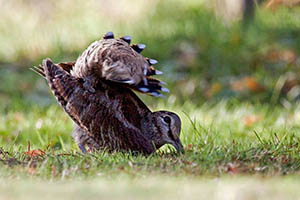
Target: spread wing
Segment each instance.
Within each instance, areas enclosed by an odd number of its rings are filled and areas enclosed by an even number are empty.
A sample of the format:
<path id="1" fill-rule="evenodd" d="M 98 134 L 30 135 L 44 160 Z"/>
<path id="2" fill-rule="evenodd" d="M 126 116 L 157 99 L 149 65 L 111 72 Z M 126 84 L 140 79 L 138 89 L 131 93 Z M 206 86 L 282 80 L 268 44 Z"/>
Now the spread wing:
<path id="1" fill-rule="evenodd" d="M 142 148 L 141 145 L 150 145 L 148 141 L 141 134 L 141 121 L 144 116 L 151 112 L 138 98 L 133 92 L 125 88 L 121 88 L 117 85 L 111 84 L 101 84 L 97 87 L 96 91 L 93 95 L 83 88 L 83 82 L 80 78 L 75 78 L 62 68 L 55 64 L 49 59 L 44 59 L 42 66 L 36 67 L 33 69 L 46 79 L 55 97 L 65 111 L 84 132 L 101 146 L 106 146 L 112 149 L 121 148 L 120 144 L 124 144 L 122 149 L 134 150 L 133 146 L 138 150 L 150 148 Z M 138 142 L 135 138 L 138 138 Z"/>

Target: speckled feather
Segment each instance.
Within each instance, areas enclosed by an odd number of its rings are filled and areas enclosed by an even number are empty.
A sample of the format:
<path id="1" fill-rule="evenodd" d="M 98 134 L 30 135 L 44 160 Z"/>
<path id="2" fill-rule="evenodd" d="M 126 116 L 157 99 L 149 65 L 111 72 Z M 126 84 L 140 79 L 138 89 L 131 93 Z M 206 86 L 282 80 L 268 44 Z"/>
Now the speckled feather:
<path id="1" fill-rule="evenodd" d="M 53 93 L 61 105 L 78 126 L 75 126 L 75 140 L 79 140 L 79 147 L 86 144 L 88 145 L 89 149 L 107 149 L 110 151 L 121 150 L 137 152 L 148 154 L 153 152 L 162 145 L 166 143 L 159 139 L 161 136 L 160 129 L 154 122 L 159 114 L 167 114 L 174 117 L 176 130 L 179 138 L 180 126 L 180 119 L 176 114 L 166 111 L 162 111 L 153 113 L 147 107 L 130 89 L 124 87 L 120 84 L 109 81 L 102 81 L 98 82 L 97 89 L 93 95 L 84 89 L 82 79 L 73 76 L 57 65 L 53 64 L 49 58 L 43 61 L 42 66 L 38 68 L 40 74 L 46 78 Z"/>
<path id="2" fill-rule="evenodd" d="M 168 90 L 162 87 L 161 82 L 153 78 L 149 77 L 153 75 L 162 74 L 152 66 L 158 62 L 155 60 L 146 58 L 136 51 L 136 45 L 131 45 L 123 39 L 118 39 L 110 38 L 108 39 L 102 39 L 91 44 L 74 63 L 68 63 L 75 66 L 70 67 L 68 65 L 62 66 L 67 68 L 73 76 L 84 79 L 92 89 L 93 89 L 99 80 L 108 80 L 125 84 L 132 89 L 155 96 L 161 96 L 160 91 L 168 92 Z"/>
<path id="3" fill-rule="evenodd" d="M 44 60 L 42 66 L 32 69 L 45 78 L 46 78 L 51 89 L 60 104 L 75 123 L 73 136 L 80 149 L 84 152 L 86 152 L 85 148 L 86 144 L 90 150 L 101 149 L 107 149 L 111 151 L 120 150 L 144 152 L 148 154 L 166 143 L 172 144 L 177 150 L 183 152 L 183 148 L 179 138 L 181 122 L 179 117 L 174 113 L 166 111 L 151 112 L 135 94 L 129 89 L 132 89 L 155 96 L 161 96 L 160 91 L 168 92 L 168 89 L 161 87 L 162 82 L 149 76 L 162 74 L 152 66 L 158 62 L 156 60 L 143 57 L 140 53 L 146 46 L 142 44 L 134 45 L 130 45 L 131 36 L 126 36 L 115 40 L 112 32 L 108 32 L 103 39 L 95 42 L 90 45 L 75 62 L 61 63 L 55 66 L 49 58 Z"/>

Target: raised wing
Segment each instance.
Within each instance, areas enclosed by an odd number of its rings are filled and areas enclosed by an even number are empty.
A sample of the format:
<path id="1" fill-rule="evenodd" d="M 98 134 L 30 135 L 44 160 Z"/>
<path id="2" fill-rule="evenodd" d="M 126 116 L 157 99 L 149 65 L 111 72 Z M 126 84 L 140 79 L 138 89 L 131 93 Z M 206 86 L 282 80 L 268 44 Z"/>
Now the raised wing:
<path id="1" fill-rule="evenodd" d="M 118 84 L 112 83 L 107 84 L 104 82 L 100 82 L 96 89 L 96 93 L 92 94 L 83 88 L 83 82 L 80 78 L 75 78 L 59 66 L 54 64 L 50 59 L 45 59 L 41 67 L 36 67 L 35 71 L 46 78 L 51 89 L 60 104 L 66 112 L 83 131 L 96 142 L 96 148 L 103 148 L 124 150 L 149 151 L 154 149 L 149 142 L 141 133 L 141 123 L 143 116 L 144 116 L 151 112 L 138 98 L 133 92 L 128 89 L 124 88 Z"/>

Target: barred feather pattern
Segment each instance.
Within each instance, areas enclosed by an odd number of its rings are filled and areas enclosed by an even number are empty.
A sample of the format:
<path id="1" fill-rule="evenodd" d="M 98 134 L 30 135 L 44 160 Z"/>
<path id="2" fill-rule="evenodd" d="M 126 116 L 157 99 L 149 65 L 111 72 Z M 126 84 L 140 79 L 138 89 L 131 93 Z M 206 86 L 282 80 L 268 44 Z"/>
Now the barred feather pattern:
<path id="1" fill-rule="evenodd" d="M 147 154 L 152 153 L 155 149 L 153 145 L 153 136 L 151 132 L 147 133 L 143 133 L 142 122 L 149 116 L 151 116 L 151 112 L 139 99 L 133 92 L 126 88 L 116 86 L 112 83 L 107 84 L 103 81 L 97 84 L 97 90 L 95 94 L 91 94 L 83 88 L 81 80 L 72 76 L 48 59 L 43 61 L 42 70 L 53 93 L 62 107 L 78 126 L 74 129 L 78 132 L 73 135 L 79 145 L 88 145 L 90 149 L 107 149 L 111 151 L 117 150 L 134 151 L 142 152 Z"/>

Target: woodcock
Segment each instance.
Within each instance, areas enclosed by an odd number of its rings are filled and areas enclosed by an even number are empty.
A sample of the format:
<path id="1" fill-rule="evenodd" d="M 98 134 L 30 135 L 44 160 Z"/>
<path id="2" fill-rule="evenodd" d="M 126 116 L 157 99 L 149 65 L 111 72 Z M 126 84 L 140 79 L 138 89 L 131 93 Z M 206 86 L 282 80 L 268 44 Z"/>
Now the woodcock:
<path id="1" fill-rule="evenodd" d="M 151 112 L 147 106 L 139 99 L 131 89 L 135 90 L 155 96 L 161 96 L 160 91 L 169 91 L 161 86 L 162 82 L 149 76 L 162 74 L 151 65 L 158 63 L 157 61 L 143 57 L 140 53 L 146 46 L 141 44 L 130 46 L 130 37 L 126 36 L 119 39 L 114 39 L 113 34 L 110 32 L 105 35 L 103 39 L 92 43 L 75 62 L 55 64 L 49 59 L 45 59 L 40 66 L 33 69 L 46 79 L 53 93 L 62 107 L 75 123 L 73 136 L 80 149 L 86 153 L 85 145 L 90 151 L 99 150 L 140 152 L 146 154 L 150 154 L 165 144 L 172 144 L 178 152 L 185 153 L 179 137 L 180 136 L 181 122 L 179 117 L 174 113 L 167 111 L 163 111 Z"/>

